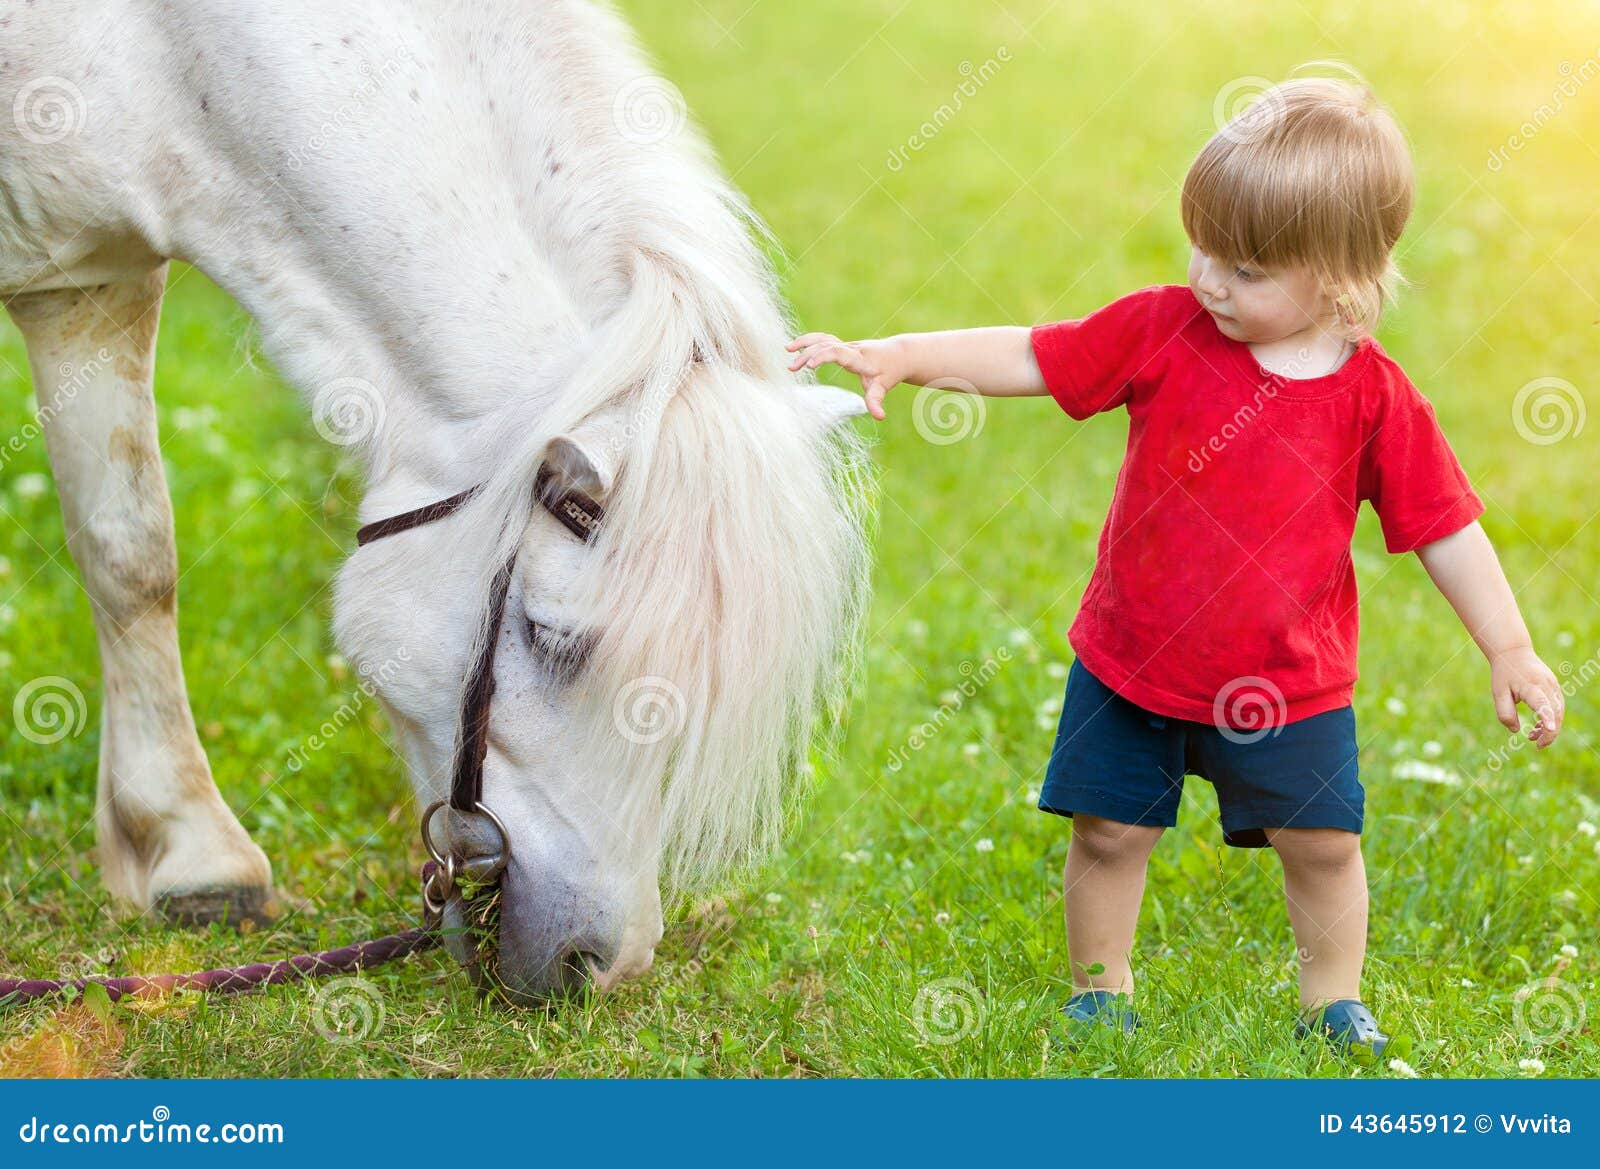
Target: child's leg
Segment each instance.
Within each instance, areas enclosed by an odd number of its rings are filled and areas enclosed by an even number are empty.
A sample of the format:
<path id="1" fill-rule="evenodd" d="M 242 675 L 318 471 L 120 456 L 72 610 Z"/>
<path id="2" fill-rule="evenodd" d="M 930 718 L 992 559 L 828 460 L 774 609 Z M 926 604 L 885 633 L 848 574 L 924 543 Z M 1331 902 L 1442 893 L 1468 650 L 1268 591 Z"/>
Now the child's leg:
<path id="1" fill-rule="evenodd" d="M 1073 827 L 1064 876 L 1064 909 L 1073 982 L 1075 989 L 1101 988 L 1131 994 L 1134 983 L 1129 961 L 1146 877 L 1147 861 L 1163 828 L 1127 824 L 1078 812 L 1073 818 Z M 1104 965 L 1104 972 L 1090 976 L 1086 968 L 1097 963 Z"/>
<path id="2" fill-rule="evenodd" d="M 1300 1002 L 1306 1008 L 1341 999 L 1360 997 L 1359 985 L 1366 944 L 1368 909 L 1368 894 L 1359 834 L 1341 829 L 1325 828 L 1282 828 L 1264 830 L 1283 863 L 1285 899 L 1300 953 Z"/>

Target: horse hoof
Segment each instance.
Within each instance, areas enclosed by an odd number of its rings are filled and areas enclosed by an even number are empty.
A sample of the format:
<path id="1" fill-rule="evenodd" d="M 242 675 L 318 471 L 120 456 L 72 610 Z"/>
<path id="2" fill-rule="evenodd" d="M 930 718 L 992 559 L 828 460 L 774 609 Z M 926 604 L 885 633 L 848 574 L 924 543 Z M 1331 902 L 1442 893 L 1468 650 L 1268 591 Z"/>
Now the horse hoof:
<path id="1" fill-rule="evenodd" d="M 206 926 L 217 922 L 237 929 L 247 923 L 253 926 L 262 926 L 270 923 L 276 915 L 277 908 L 270 890 L 253 887 L 225 887 L 162 895 L 156 899 L 153 909 L 155 915 L 166 923 L 188 927 Z"/>

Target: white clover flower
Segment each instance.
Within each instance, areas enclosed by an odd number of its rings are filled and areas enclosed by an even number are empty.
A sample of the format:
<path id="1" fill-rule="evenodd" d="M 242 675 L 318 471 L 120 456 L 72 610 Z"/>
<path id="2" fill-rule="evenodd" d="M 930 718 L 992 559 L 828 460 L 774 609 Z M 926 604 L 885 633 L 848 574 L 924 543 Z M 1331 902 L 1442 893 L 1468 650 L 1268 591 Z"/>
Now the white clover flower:
<path id="1" fill-rule="evenodd" d="M 765 895 L 765 899 L 768 903 L 777 904 L 783 902 L 783 897 L 779 892 L 769 892 Z"/>
<path id="2" fill-rule="evenodd" d="M 1397 779 L 1408 779 L 1454 787 L 1461 785 L 1463 781 L 1460 775 L 1445 767 L 1420 760 L 1406 760 L 1394 765 L 1393 776 Z"/>
<path id="3" fill-rule="evenodd" d="M 1030 631 L 1024 628 L 1019 627 L 1010 631 L 1008 635 L 1008 640 L 1012 645 L 1019 646 L 1024 646 L 1030 644 L 1033 640 Z"/>
<path id="4" fill-rule="evenodd" d="M 1578 833 L 1586 836 L 1593 837 L 1597 835 L 1597 828 L 1592 822 L 1586 821 L 1580 821 L 1576 829 Z"/>
<path id="5" fill-rule="evenodd" d="M 1518 1069 L 1535 1076 L 1542 1075 L 1545 1070 L 1545 1065 L 1542 1060 L 1535 1058 L 1529 1058 L 1519 1061 Z"/>
<path id="6" fill-rule="evenodd" d="M 1402 699 L 1392 696 L 1385 700 L 1384 705 L 1386 710 L 1391 714 L 1397 716 L 1403 716 L 1407 710 L 1406 704 Z"/>
<path id="7" fill-rule="evenodd" d="M 1425 757 L 1430 758 L 1438 758 L 1443 752 L 1443 748 L 1442 744 L 1435 740 L 1427 740 L 1422 745 L 1422 752 Z"/>
<path id="8" fill-rule="evenodd" d="M 1471 979 L 1463 978 L 1459 981 L 1462 988 L 1474 988 L 1476 985 Z"/>
<path id="9" fill-rule="evenodd" d="M 1055 716 L 1060 714 L 1063 702 L 1063 697 L 1058 695 L 1046 699 L 1039 704 L 1037 709 L 1041 715 Z"/>
<path id="10" fill-rule="evenodd" d="M 989 838 L 979 838 L 974 845 L 977 852 L 984 853 L 992 852 L 995 846 L 993 840 Z"/>
<path id="11" fill-rule="evenodd" d="M 1389 1069 L 1404 1078 L 1417 1078 L 1418 1074 L 1411 1066 L 1402 1059 L 1396 1058 L 1390 1061 L 1388 1065 Z"/>
<path id="12" fill-rule="evenodd" d="M 1052 661 L 1047 664 L 1045 668 L 1047 676 L 1056 680 L 1061 680 L 1066 678 L 1070 669 L 1066 664 L 1056 661 Z"/>
<path id="13" fill-rule="evenodd" d="M 963 745 L 962 749 L 962 753 L 969 758 L 977 757 L 981 751 L 981 745 L 977 743 L 968 743 Z"/>
<path id="14" fill-rule="evenodd" d="M 1560 947 L 1559 953 L 1563 956 L 1570 958 L 1576 958 L 1578 954 L 1577 946 L 1570 944 L 1565 944 Z"/>
<path id="15" fill-rule="evenodd" d="M 927 623 L 919 619 L 914 619 L 906 623 L 906 632 L 912 637 L 918 639 L 925 638 L 929 630 Z"/>
<path id="16" fill-rule="evenodd" d="M 49 482 L 46 476 L 40 473 L 29 473 L 16 476 L 13 482 L 13 490 L 18 498 L 34 498 L 45 494 L 49 486 Z"/>
<path id="17" fill-rule="evenodd" d="M 951 919 L 950 914 L 942 911 L 935 914 L 933 919 L 936 924 L 943 926 L 948 925 Z"/>

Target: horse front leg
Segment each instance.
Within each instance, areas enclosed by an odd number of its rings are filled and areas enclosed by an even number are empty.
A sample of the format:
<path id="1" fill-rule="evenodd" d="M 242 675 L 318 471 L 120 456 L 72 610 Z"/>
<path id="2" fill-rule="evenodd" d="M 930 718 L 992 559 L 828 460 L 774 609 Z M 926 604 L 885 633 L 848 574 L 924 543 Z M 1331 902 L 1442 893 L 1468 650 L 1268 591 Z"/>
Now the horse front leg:
<path id="1" fill-rule="evenodd" d="M 152 383 L 157 325 L 166 276 L 166 266 L 124 283 L 20 295 L 7 306 L 24 336 L 71 551 L 91 600 L 103 675 L 103 706 L 97 801 L 98 854 L 103 880 L 114 895 L 167 918 L 189 924 L 269 918 L 271 910 L 270 866 L 218 793 L 190 711 L 179 650 L 176 602 L 178 575 L 173 516 L 159 448 Z"/>

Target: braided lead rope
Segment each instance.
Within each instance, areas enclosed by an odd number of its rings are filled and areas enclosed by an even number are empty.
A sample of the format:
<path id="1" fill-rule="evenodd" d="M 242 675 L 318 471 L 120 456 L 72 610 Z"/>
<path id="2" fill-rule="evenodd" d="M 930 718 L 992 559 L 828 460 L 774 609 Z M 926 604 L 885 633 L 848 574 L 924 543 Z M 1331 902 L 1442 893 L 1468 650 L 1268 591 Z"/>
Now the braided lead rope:
<path id="1" fill-rule="evenodd" d="M 219 995 L 236 994 L 258 988 L 370 969 L 436 947 L 442 938 L 433 924 L 327 951 L 304 953 L 282 960 L 188 973 L 76 979 L 0 979 L 0 1008 L 47 998 L 70 990 L 80 994 L 91 984 L 103 987 L 113 1002 L 125 997 L 154 996 L 180 990 L 195 990 Z M 431 878 L 431 862 L 424 871 L 424 880 Z"/>

